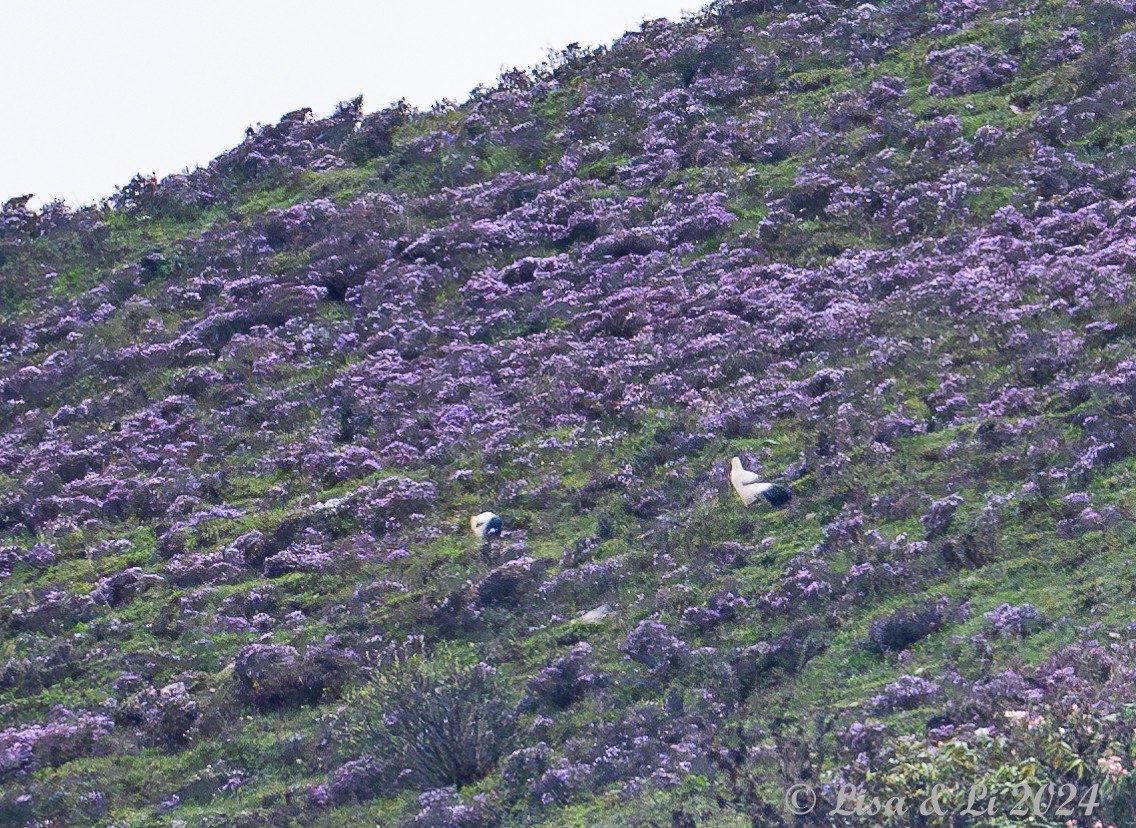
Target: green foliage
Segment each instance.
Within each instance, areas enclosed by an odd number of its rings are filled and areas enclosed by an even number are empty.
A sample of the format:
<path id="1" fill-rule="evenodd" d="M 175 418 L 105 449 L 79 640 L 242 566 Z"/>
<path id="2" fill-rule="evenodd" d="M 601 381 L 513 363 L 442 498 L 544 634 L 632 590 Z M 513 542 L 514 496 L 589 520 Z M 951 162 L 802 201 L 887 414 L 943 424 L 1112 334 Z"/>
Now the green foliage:
<path id="1" fill-rule="evenodd" d="M 515 730 L 515 701 L 506 682 L 495 669 L 483 663 L 472 662 L 468 655 L 452 649 L 432 654 L 406 648 L 387 651 L 375 667 L 373 678 L 348 699 L 349 712 L 337 734 L 347 752 L 367 752 L 390 759 L 395 757 L 415 774 L 415 783 L 431 787 L 471 784 L 489 774 L 511 743 Z"/>

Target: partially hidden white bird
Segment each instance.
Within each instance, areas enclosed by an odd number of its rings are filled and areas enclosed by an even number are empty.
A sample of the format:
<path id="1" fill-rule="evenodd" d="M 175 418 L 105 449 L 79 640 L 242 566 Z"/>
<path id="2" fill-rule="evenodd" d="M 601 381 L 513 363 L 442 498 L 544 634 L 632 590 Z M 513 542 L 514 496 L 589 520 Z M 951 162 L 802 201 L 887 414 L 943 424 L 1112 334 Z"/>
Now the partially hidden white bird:
<path id="1" fill-rule="evenodd" d="M 610 604 L 606 603 L 598 607 L 580 614 L 575 621 L 585 624 L 594 624 L 599 623 L 614 613 Z"/>
<path id="2" fill-rule="evenodd" d="M 792 491 L 787 487 L 774 483 L 761 480 L 758 475 L 743 468 L 740 459 L 736 456 L 731 459 L 730 481 L 741 500 L 749 506 L 761 495 L 773 506 L 778 508 L 787 505 L 792 497 Z"/>
<path id="3" fill-rule="evenodd" d="M 487 511 L 470 517 L 470 525 L 471 531 L 476 537 L 487 541 L 492 538 L 500 537 L 502 530 L 502 520 L 498 515 L 489 511 Z"/>

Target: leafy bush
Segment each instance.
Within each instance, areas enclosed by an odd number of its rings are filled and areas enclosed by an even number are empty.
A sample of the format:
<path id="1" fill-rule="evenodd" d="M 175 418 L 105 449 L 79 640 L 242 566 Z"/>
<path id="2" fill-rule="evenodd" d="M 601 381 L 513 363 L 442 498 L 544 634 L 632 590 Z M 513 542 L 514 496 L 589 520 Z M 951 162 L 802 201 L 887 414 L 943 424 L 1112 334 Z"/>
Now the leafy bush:
<path id="1" fill-rule="evenodd" d="M 370 755 L 365 755 L 359 758 L 346 762 L 333 773 L 327 792 L 331 802 L 338 804 L 355 800 L 366 801 L 383 795 L 391 782 L 393 776 L 388 765 Z"/>
<path id="2" fill-rule="evenodd" d="M 288 645 L 252 644 L 240 649 L 235 660 L 235 673 L 242 698 L 261 710 L 287 708 L 335 698 L 341 691 L 353 667 L 351 657 L 325 647 L 309 651 L 302 659 L 295 648 Z"/>
<path id="3" fill-rule="evenodd" d="M 528 680 L 527 687 L 532 702 L 556 709 L 564 709 L 585 695 L 590 688 L 603 685 L 606 677 L 597 672 L 593 662 L 592 647 L 585 642 L 576 645 L 564 656 L 557 659 L 552 665 L 542 668 L 539 673 Z"/>
<path id="4" fill-rule="evenodd" d="M 402 781 L 426 788 L 467 785 L 488 775 L 510 748 L 517 729 L 515 695 L 495 668 L 483 662 L 470 663 L 450 650 L 428 656 L 421 648 L 403 647 L 387 650 L 375 669 L 372 679 L 351 697 L 340 732 L 345 744 L 364 746 L 370 752 L 402 767 Z"/>
<path id="5" fill-rule="evenodd" d="M 684 641 L 670 634 L 667 625 L 653 619 L 645 619 L 636 626 L 619 647 L 630 660 L 644 666 L 652 673 L 667 672 L 681 667 L 689 653 L 689 647 Z"/>
<path id="6" fill-rule="evenodd" d="M 874 618 L 869 625 L 866 649 L 879 653 L 900 651 L 939 630 L 943 626 L 944 614 L 941 604 L 923 608 L 904 608 L 890 614 Z"/>

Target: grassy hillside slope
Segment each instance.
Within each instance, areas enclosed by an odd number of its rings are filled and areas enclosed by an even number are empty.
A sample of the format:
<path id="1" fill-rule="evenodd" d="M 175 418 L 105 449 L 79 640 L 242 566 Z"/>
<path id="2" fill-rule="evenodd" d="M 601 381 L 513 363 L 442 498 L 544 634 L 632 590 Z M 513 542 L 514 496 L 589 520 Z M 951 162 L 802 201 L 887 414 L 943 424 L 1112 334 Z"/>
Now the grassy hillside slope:
<path id="1" fill-rule="evenodd" d="M 1133 825 L 1136 609 L 1131 578 L 1136 538 L 1136 177 L 1136 8 L 1114 0 L 945 0 L 856 5 L 750 1 L 716 5 L 684 23 L 651 22 L 603 50 L 566 49 L 551 68 L 503 75 L 498 86 L 424 113 L 397 104 L 364 117 L 358 100 L 323 120 L 293 112 L 193 174 L 134 181 L 99 207 L 32 211 L 15 198 L 0 213 L 0 824 L 51 826 L 755 826 L 813 824 L 950 824 L 976 781 L 1004 796 L 996 814 L 967 824 Z M 935 784 L 953 785 L 943 816 L 895 819 L 834 814 L 842 784 L 871 796 L 924 796 Z M 1100 802 L 1069 815 L 1007 816 L 1018 780 L 1096 787 Z M 726 480 L 731 455 L 795 490 L 788 509 L 743 508 Z M 506 536 L 487 552 L 468 534 L 467 516 L 488 508 L 503 515 Z M 820 795 L 811 814 L 793 814 L 784 792 L 803 783 Z"/>

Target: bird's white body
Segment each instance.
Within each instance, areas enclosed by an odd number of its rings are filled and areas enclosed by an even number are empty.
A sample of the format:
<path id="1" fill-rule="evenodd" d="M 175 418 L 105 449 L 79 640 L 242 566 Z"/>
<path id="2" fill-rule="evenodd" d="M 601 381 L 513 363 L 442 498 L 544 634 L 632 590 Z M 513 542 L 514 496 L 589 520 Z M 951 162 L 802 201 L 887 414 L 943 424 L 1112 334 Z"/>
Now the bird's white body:
<path id="1" fill-rule="evenodd" d="M 500 517 L 494 513 L 487 511 L 470 517 L 470 528 L 472 533 L 480 539 L 487 540 L 492 537 L 499 537 L 501 533 L 502 525 Z"/>
<path id="2" fill-rule="evenodd" d="M 743 468 L 739 457 L 732 457 L 731 464 L 730 481 L 739 497 L 748 507 L 758 498 L 775 487 L 773 483 L 761 481 L 758 475 Z"/>

